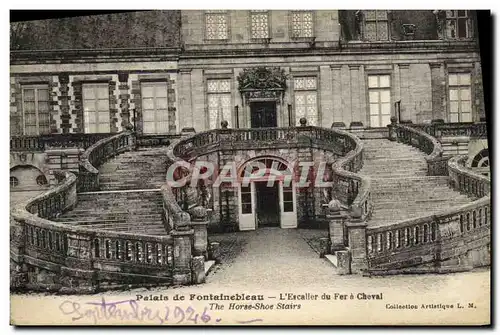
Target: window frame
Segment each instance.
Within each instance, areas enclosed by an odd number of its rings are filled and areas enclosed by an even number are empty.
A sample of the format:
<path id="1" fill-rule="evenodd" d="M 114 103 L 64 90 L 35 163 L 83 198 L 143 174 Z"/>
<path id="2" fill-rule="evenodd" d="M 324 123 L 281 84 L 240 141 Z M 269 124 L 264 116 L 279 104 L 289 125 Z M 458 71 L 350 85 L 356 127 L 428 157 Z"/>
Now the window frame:
<path id="1" fill-rule="evenodd" d="M 470 10 L 465 10 L 465 16 L 459 16 L 459 11 L 463 11 L 461 10 L 445 10 L 445 33 L 446 39 L 455 40 L 467 40 L 473 38 L 472 19 Z M 458 23 L 460 19 L 465 19 L 466 26 L 465 29 L 465 37 L 459 37 L 459 27 Z M 456 37 L 449 36 L 448 31 L 448 24 L 450 21 L 454 21 L 455 25 Z M 450 17 L 449 14 L 450 11 L 452 12 L 453 16 Z"/>
<path id="2" fill-rule="evenodd" d="M 34 84 L 23 84 L 21 87 L 22 118 L 22 134 L 26 136 L 35 136 L 46 135 L 51 133 L 51 94 L 50 85 L 45 83 L 38 83 Z M 26 134 L 26 116 L 25 107 L 26 103 L 25 98 L 25 90 L 29 90 L 31 89 L 35 91 L 34 96 L 35 110 L 36 130 L 36 134 Z M 40 128 L 40 114 L 39 107 L 38 90 L 41 89 L 47 89 L 47 113 L 49 122 L 48 126 L 47 133 L 41 133 Z"/>
<path id="3" fill-rule="evenodd" d="M 366 88 L 366 93 L 367 123 L 369 128 L 384 128 L 387 126 L 376 126 L 372 125 L 371 118 L 371 109 L 370 92 L 378 92 L 379 94 L 378 104 L 379 108 L 379 115 L 378 113 L 379 120 L 379 124 L 383 123 L 382 122 L 381 104 L 382 104 L 380 97 L 380 92 L 385 90 L 389 90 L 389 120 L 393 115 L 393 85 L 392 85 L 394 81 L 392 73 L 385 71 L 366 71 L 366 83 L 365 81 Z M 385 76 L 389 77 L 389 87 L 380 87 L 380 76 Z M 377 87 L 371 88 L 369 84 L 369 77 L 377 77 Z"/>
<path id="4" fill-rule="evenodd" d="M 111 133 L 111 109 L 109 95 L 109 81 L 91 81 L 89 82 L 82 82 L 81 100 L 82 105 L 83 125 L 83 133 Z M 91 100 L 85 98 L 85 86 L 93 86 L 94 92 L 95 95 L 95 89 L 99 86 L 103 86 L 107 88 L 107 103 L 108 101 L 107 107 L 108 117 L 107 121 L 109 126 L 109 131 L 105 132 L 87 132 L 86 126 L 85 107 L 85 100 Z M 97 130 L 99 130 L 99 122 L 98 115 L 96 115 L 96 120 L 95 124 L 97 125 Z M 98 114 L 99 110 L 94 110 L 94 113 Z M 94 102 L 100 100 L 94 98 L 93 100 Z"/>
<path id="5" fill-rule="evenodd" d="M 207 129 L 211 129 L 210 118 L 210 106 L 209 104 L 210 100 L 210 96 L 218 96 L 218 104 L 220 104 L 220 96 L 225 95 L 229 95 L 229 108 L 230 112 L 229 113 L 231 120 L 225 120 L 229 122 L 228 127 L 231 128 L 233 127 L 235 123 L 235 117 L 233 107 L 233 87 L 234 83 L 232 78 L 226 75 L 220 76 L 209 77 L 205 79 L 205 86 L 204 84 L 205 91 L 206 111 L 206 115 Z M 208 86 L 210 81 L 224 81 L 229 81 L 229 87 L 228 91 L 222 92 L 209 92 Z M 224 115 L 220 115 L 221 119 L 219 121 L 224 120 Z M 220 127 L 220 124 L 215 124 L 216 129 Z"/>
<path id="6" fill-rule="evenodd" d="M 214 42 L 229 41 L 231 32 L 230 27 L 230 16 L 228 11 L 226 10 L 205 10 L 203 19 L 204 21 L 203 30 L 204 28 L 204 32 L 203 34 L 205 42 Z M 208 25 L 207 17 L 211 15 L 221 15 L 225 17 L 226 29 L 225 28 L 226 37 L 224 38 L 209 38 L 208 34 L 207 23 Z"/>
<path id="7" fill-rule="evenodd" d="M 297 111 L 296 92 L 314 92 L 316 95 L 316 126 L 321 125 L 321 114 L 319 110 L 320 109 L 318 89 L 319 85 L 319 78 L 318 74 L 304 73 L 298 73 L 293 75 L 292 79 L 293 101 L 293 120 L 295 120 L 294 126 L 298 126 L 300 118 L 297 118 Z M 315 89 L 307 88 L 297 88 L 295 83 L 298 78 L 315 78 Z M 308 118 L 307 109 L 305 115 L 309 126 L 310 124 L 310 119 Z M 305 107 L 306 105 L 306 109 L 308 105 L 306 102 Z"/>
<path id="8" fill-rule="evenodd" d="M 311 10 L 291 10 L 289 13 L 289 23 L 290 39 L 293 40 L 310 40 L 315 38 L 316 36 L 316 24 L 315 11 Z M 300 29 L 301 33 L 300 36 L 294 36 L 294 28 L 293 15 L 299 13 L 302 15 L 309 13 L 311 14 L 311 22 L 312 26 L 311 31 L 311 36 L 304 36 L 303 34 L 303 30 L 302 26 Z M 300 21 L 303 22 L 303 20 Z"/>
<path id="9" fill-rule="evenodd" d="M 168 89 L 168 80 L 140 80 L 141 100 L 141 109 L 142 113 L 141 117 L 142 125 L 142 132 L 145 134 L 157 135 L 160 134 L 168 134 L 172 133 L 170 130 L 170 118 L 168 102 L 169 96 Z M 150 86 L 155 88 L 153 99 L 154 103 L 154 113 L 155 121 L 154 119 L 155 127 L 155 133 L 149 133 L 144 132 L 144 121 L 145 123 L 144 117 L 145 113 L 143 87 Z M 157 84 L 164 84 L 165 86 L 166 94 L 164 98 L 166 99 L 167 105 L 165 109 L 166 113 L 166 128 L 167 128 L 165 132 L 158 132 L 156 127 L 159 123 L 156 118 L 157 114 L 156 90 Z M 176 128 L 174 132 L 175 134 L 177 131 L 177 123 L 175 119 L 174 122 Z"/>
<path id="10" fill-rule="evenodd" d="M 364 10 L 363 13 L 363 40 L 374 42 L 381 42 L 390 41 L 391 39 L 390 29 L 389 22 L 389 14 L 387 10 Z M 375 40 L 367 39 L 366 28 L 366 26 L 367 22 L 374 22 L 375 24 Z M 387 27 L 387 39 L 380 39 L 379 35 L 378 24 L 380 22 L 385 22 Z M 365 14 L 369 11 L 373 11 L 375 15 L 374 14 L 374 19 L 367 19 L 367 15 Z M 379 19 L 377 14 L 381 11 L 382 11 L 386 13 L 386 18 L 384 19 Z"/>
<path id="11" fill-rule="evenodd" d="M 249 22 L 250 40 L 253 41 L 258 42 L 268 40 L 272 39 L 271 38 L 271 11 L 269 10 L 249 10 Z M 263 14 L 267 15 L 266 16 L 267 24 L 267 37 L 253 37 L 254 33 L 253 26 L 253 16 L 256 15 L 261 15 Z"/>
<path id="12" fill-rule="evenodd" d="M 452 113 L 451 108 L 451 90 L 452 88 L 458 91 L 458 100 L 452 100 L 458 102 L 458 120 L 459 123 L 466 122 L 464 123 L 474 122 L 473 99 L 474 94 L 473 89 L 473 76 L 471 71 L 464 69 L 455 69 L 447 73 L 446 83 L 447 91 L 447 114 L 448 122 L 455 122 L 451 120 L 451 115 L 456 113 Z M 470 121 L 462 121 L 462 108 L 461 91 L 466 88 L 470 89 L 469 90 L 470 98 L 469 103 L 470 101 Z M 465 74 L 469 74 L 469 85 L 463 85 L 459 84 L 455 85 L 450 85 L 450 75 L 455 75 L 459 76 Z"/>

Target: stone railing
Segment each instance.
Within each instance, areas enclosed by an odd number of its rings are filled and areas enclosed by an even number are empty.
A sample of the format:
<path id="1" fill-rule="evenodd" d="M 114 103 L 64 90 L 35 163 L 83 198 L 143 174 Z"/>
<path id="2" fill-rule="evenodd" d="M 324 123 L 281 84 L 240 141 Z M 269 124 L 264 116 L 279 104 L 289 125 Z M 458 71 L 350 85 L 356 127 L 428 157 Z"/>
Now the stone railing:
<path id="1" fill-rule="evenodd" d="M 426 270 L 437 271 L 445 269 L 448 265 L 452 265 L 451 272 L 489 264 L 489 249 L 491 229 L 491 223 L 490 212 L 491 208 L 490 189 L 490 180 L 484 176 L 476 174 L 471 170 L 464 167 L 467 156 L 458 156 L 450 159 L 448 163 L 448 170 L 450 174 L 450 183 L 453 188 L 474 198 L 479 198 L 471 203 L 441 211 L 436 214 L 400 222 L 389 226 L 375 227 L 368 227 L 366 233 L 367 254 L 369 271 L 373 274 L 379 273 L 390 274 L 391 270 L 398 271 L 422 271 Z M 475 258 L 467 254 L 473 249 L 480 256 Z M 419 265 L 420 269 L 410 269 Z M 458 262 L 462 266 L 455 266 Z"/>
<path id="2" fill-rule="evenodd" d="M 410 126 L 415 129 L 421 130 L 430 135 L 437 138 L 448 137 L 464 137 L 483 138 L 487 138 L 487 124 L 484 122 L 480 122 L 478 123 L 443 123 L 421 124 L 411 124 Z"/>
<path id="3" fill-rule="evenodd" d="M 10 151 L 29 151 L 42 152 L 48 149 L 55 148 L 79 148 L 86 149 L 98 141 L 111 136 L 114 134 L 106 133 L 96 133 L 94 134 L 57 134 L 34 136 L 12 136 L 10 140 Z"/>
<path id="4" fill-rule="evenodd" d="M 75 292 L 94 291 L 99 288 L 118 286 L 126 283 L 130 284 L 146 282 L 149 276 L 155 276 L 155 282 L 171 283 L 175 274 L 173 267 L 175 256 L 173 252 L 174 239 L 171 235 L 161 236 L 113 232 L 108 230 L 92 229 L 50 221 L 50 219 L 71 208 L 76 204 L 76 190 L 77 178 L 71 173 L 58 173 L 59 185 L 43 194 L 15 207 L 11 212 L 11 260 L 22 270 L 25 263 L 39 268 L 40 273 L 48 274 L 43 280 L 30 278 L 31 274 L 25 270 L 16 271 L 11 282 L 12 287 L 51 290 L 63 292 Z"/>
<path id="5" fill-rule="evenodd" d="M 135 147 L 135 134 L 130 131 L 125 131 L 113 136 L 102 139 L 92 145 L 82 154 L 79 168 L 78 187 L 78 191 L 94 191 L 99 189 L 98 167 L 108 159 L 120 153 L 131 150 Z"/>
<path id="6" fill-rule="evenodd" d="M 441 143 L 436 138 L 421 130 L 412 128 L 412 127 L 393 122 L 389 127 L 389 140 L 396 141 L 414 146 L 427 154 L 426 158 L 428 170 L 428 175 L 434 176 L 447 175 L 448 157 L 443 157 L 443 149 Z"/>

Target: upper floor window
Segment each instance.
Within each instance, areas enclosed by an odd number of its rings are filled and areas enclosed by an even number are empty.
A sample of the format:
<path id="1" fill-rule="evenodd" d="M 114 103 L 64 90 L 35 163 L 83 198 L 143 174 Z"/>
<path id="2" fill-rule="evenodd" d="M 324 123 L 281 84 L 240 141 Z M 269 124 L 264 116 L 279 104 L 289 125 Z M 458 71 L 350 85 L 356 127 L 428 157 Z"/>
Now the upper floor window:
<path id="1" fill-rule="evenodd" d="M 313 37 L 313 11 L 292 11 L 292 38 Z"/>
<path id="2" fill-rule="evenodd" d="M 471 27 L 469 12 L 468 10 L 446 10 L 446 34 L 447 38 L 454 39 L 471 38 L 470 25 Z"/>
<path id="3" fill-rule="evenodd" d="M 269 34 L 268 11 L 266 10 L 250 10 L 251 26 L 251 35 L 252 39 L 262 39 L 269 38 Z"/>
<path id="4" fill-rule="evenodd" d="M 24 135 L 38 135 L 50 133 L 50 124 L 49 101 L 49 90 L 48 85 L 30 85 L 22 87 L 23 117 Z"/>
<path id="5" fill-rule="evenodd" d="M 228 122 L 228 126 L 232 127 L 231 88 L 230 79 L 213 79 L 207 81 L 207 94 L 209 125 L 210 129 L 215 129 L 220 127 L 220 122 L 224 120 Z"/>
<path id="6" fill-rule="evenodd" d="M 383 10 L 368 10 L 364 11 L 363 10 L 364 16 L 363 36 L 365 40 L 374 41 L 383 41 L 389 39 L 388 24 L 388 20 L 387 11 Z"/>
<path id="7" fill-rule="evenodd" d="M 212 10 L 206 11 L 205 16 L 206 39 L 211 40 L 223 40 L 228 39 L 228 23 L 227 12 L 223 10 Z"/>
<path id="8" fill-rule="evenodd" d="M 83 84 L 83 98 L 84 120 L 84 133 L 109 133 L 110 131 L 109 83 L 92 83 L 92 84 Z"/>
<path id="9" fill-rule="evenodd" d="M 167 82 L 143 82 L 141 85 L 142 109 L 143 129 L 143 133 L 150 134 L 158 134 L 167 133 L 170 131 L 175 131 L 175 120 L 170 120 L 168 109 L 168 95 Z"/>
<path id="10" fill-rule="evenodd" d="M 371 127 L 384 127 L 390 123 L 391 111 L 391 100 L 390 96 L 391 92 L 390 81 L 390 75 L 368 75 L 368 82 L 369 98 L 370 124 Z"/>
<path id="11" fill-rule="evenodd" d="M 294 81 L 295 111 L 296 125 L 298 125 L 302 117 L 306 117 L 308 125 L 317 126 L 318 124 L 317 90 L 317 78 L 312 76 L 310 77 L 295 77 Z"/>
<path id="12" fill-rule="evenodd" d="M 450 122 L 471 122 L 472 120 L 471 82 L 471 77 L 470 73 L 450 73 L 448 77 L 450 108 Z"/>

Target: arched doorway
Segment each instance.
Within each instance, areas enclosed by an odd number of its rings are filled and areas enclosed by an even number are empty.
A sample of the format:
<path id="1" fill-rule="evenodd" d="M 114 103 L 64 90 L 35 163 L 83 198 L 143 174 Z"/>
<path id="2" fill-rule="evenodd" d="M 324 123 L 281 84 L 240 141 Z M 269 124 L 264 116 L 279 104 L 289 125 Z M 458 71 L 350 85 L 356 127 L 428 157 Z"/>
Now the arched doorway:
<path id="1" fill-rule="evenodd" d="M 242 165 L 238 171 L 238 175 L 240 178 L 240 183 L 238 195 L 239 211 L 239 231 L 254 230 L 260 227 L 272 226 L 284 228 L 297 228 L 297 209 L 295 189 L 293 178 L 293 170 L 286 161 L 280 158 L 267 156 L 268 157 L 259 157 L 246 162 Z"/>

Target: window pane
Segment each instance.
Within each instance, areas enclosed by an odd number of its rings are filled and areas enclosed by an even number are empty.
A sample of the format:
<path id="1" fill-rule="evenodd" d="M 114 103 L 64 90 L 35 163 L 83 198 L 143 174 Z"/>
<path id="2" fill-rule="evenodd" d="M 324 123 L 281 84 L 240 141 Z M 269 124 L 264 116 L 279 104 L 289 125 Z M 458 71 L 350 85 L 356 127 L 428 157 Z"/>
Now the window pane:
<path id="1" fill-rule="evenodd" d="M 385 103 L 381 104 L 381 114 L 383 114 L 387 115 L 391 113 L 391 107 L 390 103 Z"/>
<path id="2" fill-rule="evenodd" d="M 99 131 L 97 132 L 104 133 L 109 133 L 110 131 L 110 126 L 109 122 L 107 123 L 99 123 Z"/>
<path id="3" fill-rule="evenodd" d="M 459 84 L 462 85 L 470 85 L 470 74 L 468 73 L 464 73 L 466 74 L 459 74 Z"/>
<path id="4" fill-rule="evenodd" d="M 143 132 L 146 133 L 155 133 L 155 124 L 154 122 L 150 122 L 144 121 L 143 124 Z"/>
<path id="5" fill-rule="evenodd" d="M 374 10 L 365 10 L 364 13 L 365 19 L 368 20 L 375 20 L 376 18 L 376 11 Z"/>
<path id="6" fill-rule="evenodd" d="M 370 123 L 371 127 L 380 127 L 379 118 L 379 116 L 377 115 L 371 115 L 370 118 Z"/>
<path id="7" fill-rule="evenodd" d="M 370 103 L 378 103 L 379 101 L 379 92 L 375 91 L 370 91 L 369 94 L 369 99 Z"/>
<path id="8" fill-rule="evenodd" d="M 460 100 L 470 100 L 471 98 L 470 93 L 470 89 L 466 88 L 468 89 L 461 89 L 460 92 Z"/>
<path id="9" fill-rule="evenodd" d="M 83 95 L 84 99 L 94 99 L 95 97 L 94 91 L 93 87 L 85 86 L 83 88 Z"/>
<path id="10" fill-rule="evenodd" d="M 242 204 L 242 214 L 248 214 L 252 213 L 252 209 L 251 204 Z"/>
<path id="11" fill-rule="evenodd" d="M 154 87 L 150 85 L 142 85 L 142 96 L 145 97 L 153 97 L 154 95 Z"/>
<path id="12" fill-rule="evenodd" d="M 378 115 L 380 113 L 379 109 L 379 105 L 377 104 L 370 104 L 370 115 Z"/>
<path id="13" fill-rule="evenodd" d="M 97 92 L 97 98 L 100 99 L 105 99 L 109 98 L 109 92 L 108 85 L 98 85 L 100 86 L 96 86 Z"/>
<path id="14" fill-rule="evenodd" d="M 450 101 L 450 113 L 458 113 L 458 102 L 456 101 Z"/>
<path id="15" fill-rule="evenodd" d="M 34 89 L 26 89 L 22 92 L 24 93 L 23 99 L 24 97 L 24 101 L 34 101 L 35 99 L 35 94 Z"/>
<path id="16" fill-rule="evenodd" d="M 147 109 L 150 110 L 155 108 L 154 103 L 154 99 L 152 98 L 145 98 L 144 100 L 143 98 L 142 105 L 143 109 Z"/>
<path id="17" fill-rule="evenodd" d="M 38 101 L 48 101 L 49 99 L 48 90 L 46 89 L 38 89 Z"/>
<path id="18" fill-rule="evenodd" d="M 109 109 L 109 101 L 107 100 L 98 100 L 97 103 L 97 107 L 99 111 L 108 111 Z"/>
<path id="19" fill-rule="evenodd" d="M 446 26 L 447 32 L 447 36 L 450 38 L 456 38 L 456 20 L 447 20 L 447 24 Z"/>
<path id="20" fill-rule="evenodd" d="M 458 75 L 456 74 L 449 74 L 449 85 L 458 85 Z"/>
<path id="21" fill-rule="evenodd" d="M 451 89 L 450 92 L 450 101 L 454 101 L 458 100 L 458 90 Z"/>
<path id="22" fill-rule="evenodd" d="M 242 193 L 241 198 L 242 203 L 251 203 L 251 193 Z"/>
<path id="23" fill-rule="evenodd" d="M 378 77 L 376 76 L 369 76 L 368 79 L 368 85 L 371 89 L 372 88 L 378 87 Z"/>
<path id="24" fill-rule="evenodd" d="M 155 121 L 155 114 L 154 110 L 144 110 L 143 117 L 143 122 L 154 121 Z"/>
<path id="25" fill-rule="evenodd" d="M 168 107 L 168 100 L 165 98 L 157 98 L 156 103 L 156 108 L 159 109 L 167 109 Z"/>
<path id="26" fill-rule="evenodd" d="M 252 13 L 251 16 L 252 34 L 252 38 L 267 38 L 268 36 L 268 16 L 267 12 L 263 13 Z"/>
<path id="27" fill-rule="evenodd" d="M 377 19 L 384 20 L 388 19 L 387 18 L 387 11 L 385 10 L 377 10 L 376 13 Z"/>
<path id="28" fill-rule="evenodd" d="M 156 83 L 155 86 L 156 87 L 155 94 L 157 98 L 163 97 L 161 98 L 166 98 L 168 93 L 166 83 Z"/>
<path id="29" fill-rule="evenodd" d="M 284 212 L 293 212 L 293 203 L 291 202 L 285 202 L 284 205 Z"/>
<path id="30" fill-rule="evenodd" d="M 390 102 L 390 92 L 389 90 L 385 90 L 380 92 L 380 101 L 383 102 Z"/>
<path id="31" fill-rule="evenodd" d="M 462 101 L 461 104 L 461 112 L 464 113 L 464 112 L 467 113 L 471 112 L 471 102 L 469 101 Z"/>
<path id="32" fill-rule="evenodd" d="M 156 110 L 156 119 L 160 121 L 167 122 L 168 120 L 168 111 L 166 109 L 162 109 L 160 110 Z"/>
<path id="33" fill-rule="evenodd" d="M 35 111 L 35 102 L 25 102 L 24 105 L 24 110 L 26 114 L 26 112 L 30 112 L 34 113 Z"/>
<path id="34" fill-rule="evenodd" d="M 384 76 L 380 76 L 380 87 L 390 87 L 390 76 L 388 75 L 382 75 Z"/>
<path id="35" fill-rule="evenodd" d="M 109 117 L 110 119 L 110 114 L 107 112 L 99 112 L 98 115 L 98 122 L 101 123 L 108 124 L 110 122 Z"/>
<path id="36" fill-rule="evenodd" d="M 467 36 L 467 19 L 463 18 L 459 18 L 461 19 L 458 19 L 458 29 L 457 27 L 458 33 L 458 37 L 461 38 L 466 38 Z"/>
<path id="37" fill-rule="evenodd" d="M 366 40 L 373 41 L 377 40 L 376 29 L 376 22 L 366 22 L 365 25 L 365 32 L 364 36 Z"/>
<path id="38" fill-rule="evenodd" d="M 450 113 L 450 122 L 459 122 L 458 119 L 458 113 Z"/>
<path id="39" fill-rule="evenodd" d="M 283 201 L 293 201 L 293 196 L 292 192 L 288 192 L 284 191 L 283 194 Z"/>
<path id="40" fill-rule="evenodd" d="M 461 122 L 470 122 L 472 121 L 471 117 L 471 113 L 462 113 L 461 116 Z"/>
<path id="41" fill-rule="evenodd" d="M 384 41 L 384 40 L 388 40 L 388 22 L 386 21 L 380 21 L 382 22 L 377 22 L 377 40 Z"/>

